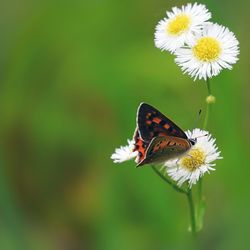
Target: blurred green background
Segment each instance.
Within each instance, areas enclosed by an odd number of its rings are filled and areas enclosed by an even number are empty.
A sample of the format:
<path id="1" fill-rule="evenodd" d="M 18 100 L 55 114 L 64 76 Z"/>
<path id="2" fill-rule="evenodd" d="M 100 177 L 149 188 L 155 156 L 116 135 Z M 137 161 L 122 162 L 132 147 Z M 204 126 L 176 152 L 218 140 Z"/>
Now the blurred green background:
<path id="1" fill-rule="evenodd" d="M 22 1 L 10 0 L 1 2 L 0 27 L 0 115 L 1 148 L 0 157 L 0 249 L 69 250 L 108 250 L 195 249 L 188 230 L 189 214 L 186 198 L 175 192 L 157 177 L 149 167 L 136 169 L 134 163 L 113 164 L 110 157 L 116 147 L 126 144 L 126 139 L 131 138 L 134 131 L 136 110 L 139 103 L 145 101 L 160 109 L 184 129 L 192 129 L 199 109 L 205 107 L 206 88 L 203 81 L 193 82 L 188 76 L 183 75 L 170 54 L 154 48 L 153 37 L 155 25 L 163 18 L 167 9 L 187 3 L 183 1 L 144 0 L 40 1 Z M 203 0 L 213 15 L 213 21 L 229 27 L 236 35 L 240 42 L 240 60 L 231 71 L 224 71 L 211 81 L 213 94 L 218 98 L 210 117 L 208 129 L 216 138 L 224 159 L 217 162 L 217 170 L 210 175 L 206 175 L 204 183 L 207 205 L 204 230 L 199 234 L 195 244 L 198 249 L 250 249 L 249 229 L 250 225 L 249 149 L 250 127 L 249 43 L 250 35 L 248 26 L 250 5 L 247 1 Z"/>

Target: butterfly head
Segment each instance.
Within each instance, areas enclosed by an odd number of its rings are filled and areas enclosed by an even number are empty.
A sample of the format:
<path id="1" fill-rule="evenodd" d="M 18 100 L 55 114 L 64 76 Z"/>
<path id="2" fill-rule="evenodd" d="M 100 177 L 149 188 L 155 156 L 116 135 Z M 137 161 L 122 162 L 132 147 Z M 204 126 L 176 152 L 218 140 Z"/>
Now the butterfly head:
<path id="1" fill-rule="evenodd" d="M 188 139 L 191 145 L 192 146 L 193 146 L 197 143 L 197 139 L 201 137 L 207 136 L 209 134 L 207 134 L 193 138 L 190 138 Z"/>
<path id="2" fill-rule="evenodd" d="M 197 143 L 197 138 L 190 138 L 189 141 L 192 147 L 193 146 Z"/>

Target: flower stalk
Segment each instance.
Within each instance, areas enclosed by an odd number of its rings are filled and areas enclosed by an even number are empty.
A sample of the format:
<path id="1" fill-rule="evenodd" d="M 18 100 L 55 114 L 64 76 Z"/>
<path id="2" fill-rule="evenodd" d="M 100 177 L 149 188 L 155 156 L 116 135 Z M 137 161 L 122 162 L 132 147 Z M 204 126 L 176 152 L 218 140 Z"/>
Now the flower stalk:
<path id="1" fill-rule="evenodd" d="M 202 176 L 199 180 L 198 185 L 198 190 L 197 213 L 196 218 L 197 216 L 198 231 L 202 230 L 203 226 L 203 222 L 205 211 L 205 198 L 202 193 L 202 189 L 203 185 L 202 184 L 202 178 L 203 180 Z M 206 82 L 207 89 L 208 95 L 206 99 L 206 102 L 207 104 L 205 117 L 203 125 L 203 129 L 206 129 L 208 123 L 211 106 L 215 101 L 215 97 L 213 96 L 212 96 L 211 87 L 211 85 L 209 79 L 207 79 Z M 210 97 L 214 97 L 213 98 L 213 101 L 209 101 L 209 99 L 211 100 L 212 98 L 208 98 Z"/>
<path id="2" fill-rule="evenodd" d="M 206 107 L 206 111 L 203 127 L 203 129 L 206 129 L 207 127 L 208 121 L 210 110 L 210 105 L 214 102 L 212 102 L 208 99 L 212 99 L 208 97 L 213 97 L 215 99 L 212 95 L 211 92 L 211 87 L 209 79 L 207 79 L 206 82 L 207 89 L 208 93 L 208 95 L 206 99 L 207 106 Z"/>
<path id="3" fill-rule="evenodd" d="M 155 173 L 163 180 L 168 184 L 174 189 L 175 189 L 175 191 L 186 194 L 188 193 L 188 190 L 184 188 L 179 187 L 176 183 L 172 181 L 160 172 L 156 167 L 157 166 L 152 165 L 152 168 Z"/>
<path id="4" fill-rule="evenodd" d="M 153 165 L 152 164 L 152 168 L 155 173 L 163 180 L 178 192 L 180 193 L 184 193 L 187 196 L 190 213 L 190 228 L 193 235 L 195 235 L 197 231 L 196 216 L 194 202 L 191 188 L 185 188 L 179 187 L 176 183 L 172 181 L 167 177 L 161 173 L 158 169 L 158 168 Z"/>
<path id="5" fill-rule="evenodd" d="M 196 219 L 195 212 L 195 208 L 193 199 L 192 190 L 193 189 L 189 189 L 187 193 L 186 193 L 188 201 L 190 213 L 191 225 L 191 231 L 193 235 L 196 235 L 197 231 Z"/>

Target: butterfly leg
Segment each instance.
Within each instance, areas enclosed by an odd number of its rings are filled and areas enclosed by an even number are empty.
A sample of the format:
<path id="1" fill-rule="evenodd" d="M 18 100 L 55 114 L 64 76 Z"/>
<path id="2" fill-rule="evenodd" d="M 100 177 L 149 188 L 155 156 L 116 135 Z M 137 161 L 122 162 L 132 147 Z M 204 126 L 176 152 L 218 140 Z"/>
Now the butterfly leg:
<path id="1" fill-rule="evenodd" d="M 177 158 L 176 163 L 177 164 L 179 164 L 179 162 L 181 159 L 182 158 Z"/>
<path id="2" fill-rule="evenodd" d="M 177 166 L 176 172 L 180 171 L 179 170 L 179 164 L 180 158 L 177 158 L 175 163 Z"/>

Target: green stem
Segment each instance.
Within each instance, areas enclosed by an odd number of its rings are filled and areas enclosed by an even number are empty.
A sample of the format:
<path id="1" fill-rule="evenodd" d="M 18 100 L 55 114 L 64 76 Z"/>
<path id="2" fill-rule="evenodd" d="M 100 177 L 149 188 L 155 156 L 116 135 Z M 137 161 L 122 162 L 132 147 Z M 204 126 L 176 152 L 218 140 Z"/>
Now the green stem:
<path id="1" fill-rule="evenodd" d="M 203 129 L 206 129 L 208 122 L 209 115 L 210 111 L 210 105 L 211 104 L 207 103 L 206 111 L 203 127 Z M 207 78 L 206 83 L 208 94 L 209 97 L 211 94 L 211 87 L 209 79 L 208 80 Z"/>
<path id="2" fill-rule="evenodd" d="M 197 210 L 197 217 L 198 228 L 199 226 L 198 230 L 202 230 L 204 211 L 205 213 L 205 202 L 202 193 L 202 177 L 201 177 L 198 182 L 198 191 Z M 211 104 L 207 102 L 206 111 L 205 117 L 203 125 L 203 129 L 206 129 L 207 127 L 208 122 L 210 113 Z M 212 92 L 211 91 L 211 87 L 209 79 L 207 79 L 206 83 L 208 94 L 208 96 L 210 96 Z"/>
<path id="3" fill-rule="evenodd" d="M 202 179 L 201 177 L 198 183 L 198 201 L 200 202 L 202 199 Z"/>
<path id="4" fill-rule="evenodd" d="M 201 230 L 203 226 L 203 222 L 205 210 L 205 201 L 202 192 L 202 178 L 200 178 L 198 182 L 197 199 L 197 212 L 196 216 L 197 222 L 197 226 L 196 230 L 199 231 Z"/>
<path id="5" fill-rule="evenodd" d="M 203 129 L 206 129 L 208 122 L 210 110 L 210 104 L 207 103 L 206 111 L 203 127 Z"/>
<path id="6" fill-rule="evenodd" d="M 187 194 L 189 192 L 185 189 L 180 187 L 173 182 L 162 174 L 155 166 L 152 166 L 153 171 L 167 183 L 173 188 L 177 191 L 181 193 L 183 193 Z"/>
<path id="7" fill-rule="evenodd" d="M 190 211 L 191 227 L 191 231 L 193 235 L 195 235 L 197 231 L 196 220 L 195 210 L 193 198 L 192 194 L 192 190 L 190 189 L 185 189 L 180 187 L 173 182 L 162 174 L 155 166 L 152 166 L 153 171 L 162 179 L 168 184 L 174 188 L 177 191 L 181 193 L 183 193 L 187 195 L 188 202 Z"/>
<path id="8" fill-rule="evenodd" d="M 197 231 L 196 228 L 196 221 L 195 210 L 193 198 L 192 194 L 192 190 L 190 188 L 189 191 L 187 193 L 188 202 L 189 206 L 190 213 L 191 223 L 191 231 L 193 235 L 195 235 Z"/>
<path id="9" fill-rule="evenodd" d="M 211 95 L 211 87 L 209 79 L 207 79 L 206 82 L 208 93 L 208 95 Z"/>

